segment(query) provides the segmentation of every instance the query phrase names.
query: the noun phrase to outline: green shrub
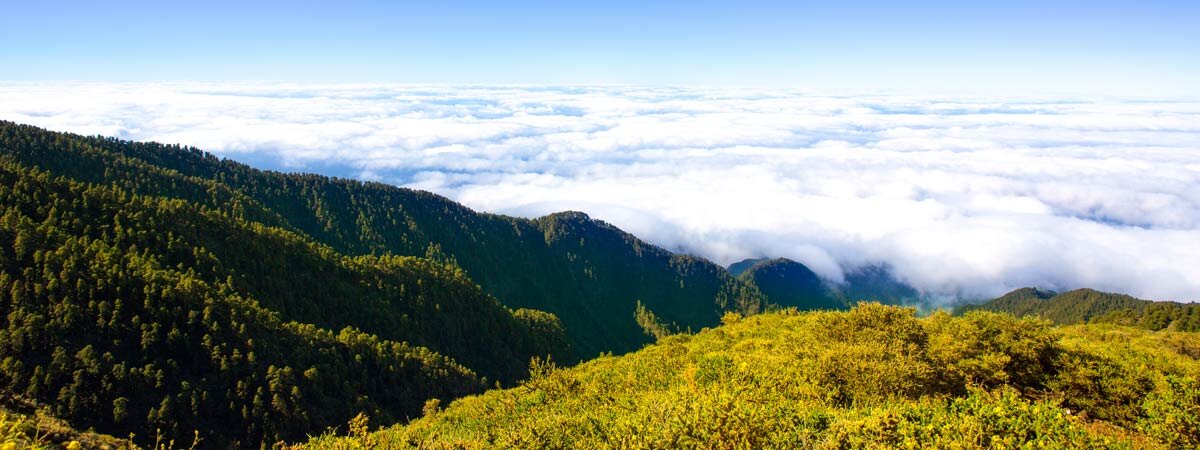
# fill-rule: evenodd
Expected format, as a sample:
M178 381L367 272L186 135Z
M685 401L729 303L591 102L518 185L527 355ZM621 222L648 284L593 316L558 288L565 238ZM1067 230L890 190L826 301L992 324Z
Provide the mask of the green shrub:
M1200 336L1095 325L1055 328L1043 321L982 312L958 318L941 313L920 319L911 309L864 303L847 312L781 312L747 316L693 335L675 335L627 356L602 357L571 368L536 366L529 371L536 375L523 386L460 399L436 414L376 433L381 448L581 448L612 449L693 448L699 449L886 448L1186 448L1195 446L1197 382L1186 374L1200 373L1200 361L1188 355ZM308 443L311 448L332 448L344 440L325 435Z
M979 311L956 318L942 312L936 313L924 321L930 336L929 356L934 366L938 368L938 376L941 390L961 394L971 385L993 387L1009 384L1026 389L1040 389L1054 375L1056 358L1063 352L1058 344L1060 336L1052 330L1049 321L1033 319L1018 319L1008 315Z
M1200 448L1200 382L1195 378L1169 377L1166 381L1166 388L1155 392L1148 396L1142 405L1144 416L1138 421L1138 428L1148 435L1162 441L1175 448Z

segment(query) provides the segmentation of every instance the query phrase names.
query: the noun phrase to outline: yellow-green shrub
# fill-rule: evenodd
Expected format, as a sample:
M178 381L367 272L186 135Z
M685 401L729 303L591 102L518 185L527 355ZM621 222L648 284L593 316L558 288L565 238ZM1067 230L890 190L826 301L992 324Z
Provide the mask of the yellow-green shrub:
M1139 421L1139 428L1148 435L1158 439L1176 448L1200 448L1200 382L1195 378L1168 377L1166 381L1166 388L1152 393L1142 404L1144 415Z
M1188 447L1194 440L1195 383L1182 375L1200 372L1200 362L1187 354L1200 337L1092 325L1057 329L1043 321L986 313L955 317L940 313L921 319L910 309L865 303L848 312L779 312L742 317L692 335L673 335L634 353L618 357L604 356L572 368L557 368L539 360L531 367L532 379L518 387L465 398L408 425L389 428L374 434L381 448L577 448L614 449L690 448L718 449L867 448L1149 448ZM327 434L306 444L312 448L332 448L352 441ZM1144 394L1136 399L1114 401L1105 397L1121 389Z

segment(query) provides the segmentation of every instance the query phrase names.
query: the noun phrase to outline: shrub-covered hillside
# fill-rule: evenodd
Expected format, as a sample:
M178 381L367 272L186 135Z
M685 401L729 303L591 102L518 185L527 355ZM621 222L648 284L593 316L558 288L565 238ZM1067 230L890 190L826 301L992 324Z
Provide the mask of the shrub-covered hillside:
M1117 448L1192 448L1200 444L1200 336L1191 333L1155 332L1110 325L1087 325L1058 328L1045 321L980 311L957 317L942 313L919 319L911 309L863 303L848 312L770 313L751 317L727 316L725 325L693 335L675 335L630 355L602 357L567 370L537 363L532 378L521 386L460 399L443 409L433 402L425 407L425 417L410 424L347 437L321 436L305 444L311 448L355 448L366 444L390 448Z

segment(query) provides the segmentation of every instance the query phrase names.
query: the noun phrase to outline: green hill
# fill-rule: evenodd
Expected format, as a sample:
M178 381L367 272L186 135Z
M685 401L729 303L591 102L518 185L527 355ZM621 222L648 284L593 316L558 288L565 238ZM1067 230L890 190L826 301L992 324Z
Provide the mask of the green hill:
M462 268L470 279L509 308L532 308L556 314L565 326L574 361L604 352L628 352L650 342L631 317L639 300L665 320L694 328L714 325L725 311L755 312L764 307L762 295L715 264L699 258L673 254L578 212L561 213L531 220L476 212L435 194L385 185L311 175L262 171L191 148L51 132L0 121L0 152L19 164L82 182L114 186L132 194L179 199L233 215L243 220L289 231L346 255L388 254L423 257L434 247Z
M823 448L1195 448L1200 442L1200 335L1105 325L1052 326L1046 321L978 311L957 317L941 312L919 319L913 309L867 303L845 312L777 312L742 318L730 313L723 326L690 335L674 335L633 354L601 357L566 370L535 363L532 378L520 386L459 399L443 409L431 403L420 420L368 434L360 425L349 438L328 434L310 441L305 448L625 448Z
M758 262L743 271L738 277L755 286L763 293L771 304L786 307L795 307L802 310L825 309L846 309L847 302L838 297L819 276L802 264L788 259L780 258Z
M189 148L71 135L0 121L0 395L27 398L73 426L118 436L136 433L144 443L158 432L185 441L198 429L207 447L241 447L301 438L363 411L387 423L418 415L427 399L447 400L484 389L494 381L509 384L527 376L529 359L537 355L568 363L601 352L626 352L651 341L634 318L640 301L664 320L694 329L717 324L724 311L756 312L764 307L761 293L706 260L664 251L581 213L567 212L530 220L478 213L426 192L317 176L260 171Z
M1090 323L1114 323L1154 330L1200 331L1200 304L1154 301L1138 299L1127 295L1101 292L1090 289L1079 289L1062 293L1031 288L1022 288L990 301L976 305L968 305L958 308L958 312L981 310L1005 312L1018 316L1035 315L1063 324Z
M432 260L396 257L346 257L282 229L270 228L184 201L137 195L112 187L80 183L0 162L0 338L0 384L7 394L22 395L51 406L56 417L110 434L152 436L158 428L174 437L201 430L210 442L231 444L300 437L364 410L374 410L390 421L418 412L425 398L453 398L485 387L472 370L421 345L476 365L479 371L510 382L524 375L522 359L555 352L553 330L542 332L543 313L511 312L470 283L457 267Z
M756 264L771 260L768 258L748 258L731 264L726 268L731 275L735 276L739 276Z
M876 301L889 304L919 304L921 299L920 294L913 288L895 279L887 266L871 265L860 267L847 271L842 283L835 283L821 278L804 264L784 258L769 259L747 259L730 265L728 270L750 285L757 287L763 294L767 302L773 305L787 307L796 307L803 310L820 309L842 309L861 301Z
M754 314L780 306L842 308L853 298L894 302L917 294L880 267L848 272L844 285L830 285L801 264L786 260L756 262L738 277L704 259L669 252L577 211L525 219L476 212L437 195L375 183L259 170L185 147L58 133L0 121L0 409L18 403L61 421L61 440L137 435L132 442L147 446L158 437L189 443L198 431L202 448L246 448L303 440L356 417L350 447L371 439L394 446L539 447L764 447L971 442L998 436L1000 447L1044 437L1046 445L1195 445L1196 346L1194 335L1094 325L1056 330L1041 322L979 312L917 319L910 310L871 304L846 312ZM1112 322L1156 330L1195 330L1196 308L1084 290L1053 296L1031 290L992 304L1022 314L1043 314L1062 323ZM360 412L382 426L426 416L409 426L367 435ZM555 369L553 362L571 364L596 355L602 356L572 369ZM2 418L0 425L14 429L27 421Z
M831 287L841 298L848 302L855 302L863 300L876 301L888 304L897 304L910 305L921 304L923 299L920 293L912 287L899 280L893 274L889 265L867 265L847 271L844 275L844 282Z

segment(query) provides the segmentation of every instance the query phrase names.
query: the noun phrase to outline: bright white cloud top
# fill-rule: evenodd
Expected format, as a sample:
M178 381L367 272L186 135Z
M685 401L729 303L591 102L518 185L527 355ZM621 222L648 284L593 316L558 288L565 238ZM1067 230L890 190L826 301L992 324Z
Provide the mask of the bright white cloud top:
M527 216L568 209L581 210L667 248L699 254L724 264L744 257L783 256L804 262L822 275L837 281L844 269L865 264L890 263L898 277L931 295L983 297L1028 284L1059 289L1091 287L1156 299L1200 300L1200 102L1080 98L979 98L878 95L826 96L799 91L614 87L547 88L344 85L0 83L0 118L65 131L190 145L264 168L311 171L376 180L438 192L480 210Z

